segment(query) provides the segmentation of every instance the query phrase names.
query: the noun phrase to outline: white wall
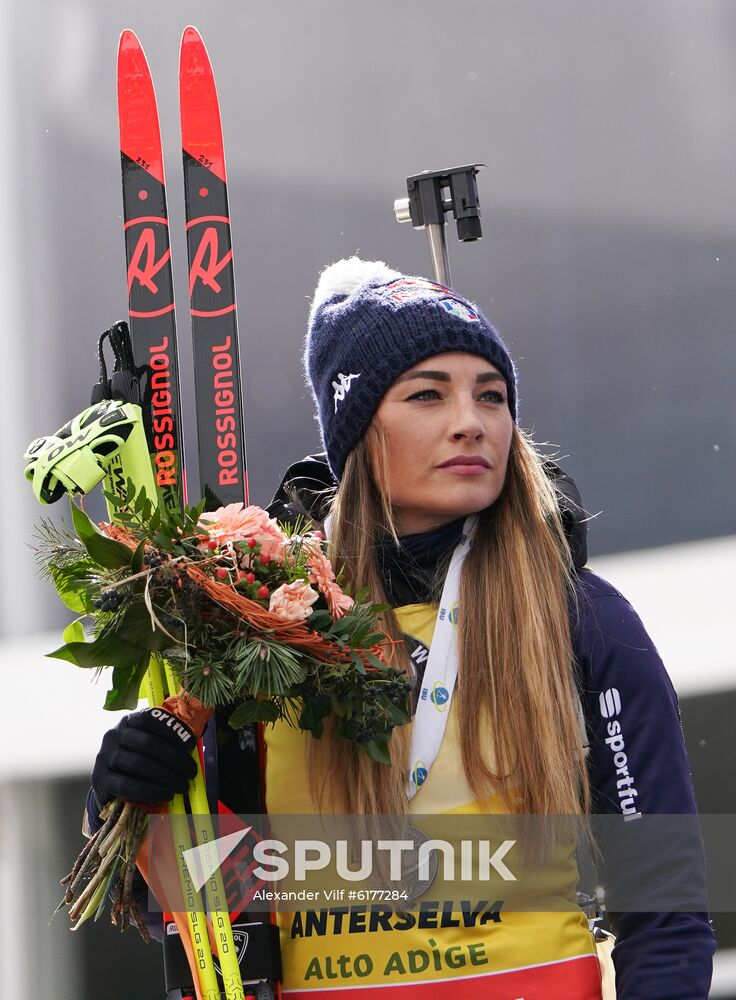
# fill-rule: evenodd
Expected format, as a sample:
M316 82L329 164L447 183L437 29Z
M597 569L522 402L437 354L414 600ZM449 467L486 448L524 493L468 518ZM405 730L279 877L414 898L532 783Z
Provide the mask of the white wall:
M615 585L635 608L656 644L679 695L684 696L734 688L736 684L736 611L734 572L736 568L736 535L598 558L591 561L591 568Z

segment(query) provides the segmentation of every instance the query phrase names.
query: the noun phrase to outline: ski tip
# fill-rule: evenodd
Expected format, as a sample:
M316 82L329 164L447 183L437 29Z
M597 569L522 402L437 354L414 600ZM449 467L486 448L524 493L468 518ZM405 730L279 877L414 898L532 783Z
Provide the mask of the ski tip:
M125 28L121 33L119 41L118 52L119 56L123 54L127 54L133 50L138 50L142 51L142 46L134 30Z
M205 44L198 30L190 25L185 28L181 39L179 72L182 140L183 149L194 159L204 165L225 184L226 174L218 97L212 67Z
M213 76L211 64L205 43L198 29L190 25L183 30L180 47L180 78L202 72L209 76Z
M188 44L196 43L204 45L202 37L197 28L189 24L183 31L181 42L182 47Z
M120 142L121 150L132 160L140 164L162 184L165 182L158 115L154 88L149 66L143 48L136 34L131 29L125 29L120 36L118 51L118 101Z

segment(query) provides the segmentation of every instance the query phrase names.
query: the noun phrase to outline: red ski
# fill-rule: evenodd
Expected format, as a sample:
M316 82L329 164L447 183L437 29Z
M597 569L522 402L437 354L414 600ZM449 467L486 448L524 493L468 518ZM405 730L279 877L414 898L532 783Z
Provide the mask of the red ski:
M196 416L199 450L200 491L207 501L207 509L248 499L248 495L233 264L225 160L218 99L213 72L203 39L191 25L183 33L180 55L180 100L189 273L189 288L194 358Z
M185 500L183 443L172 272L163 159L156 99L150 70L139 40L131 30L124 30L120 38L118 53L118 103L130 326L134 360L141 382L142 406L149 448L162 503L170 510L180 510Z

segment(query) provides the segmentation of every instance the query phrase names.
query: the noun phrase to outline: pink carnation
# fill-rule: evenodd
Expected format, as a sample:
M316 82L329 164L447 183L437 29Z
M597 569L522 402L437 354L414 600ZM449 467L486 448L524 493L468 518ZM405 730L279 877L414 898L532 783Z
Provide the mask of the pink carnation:
M302 621L312 613L311 605L318 600L319 594L309 586L305 580L298 580L291 583L283 584L272 593L269 605L269 611L281 619L288 622Z
M246 507L241 503L233 503L214 511L203 514L198 525L207 531L209 538L223 545L252 538L261 546L261 553L267 555L269 559L278 562L283 562L283 551L287 538L279 527L277 521L269 516L267 512L258 506L253 505Z
M339 619L350 611L354 603L353 599L345 593L336 582L334 573L331 563L322 551L318 543L306 545L308 554L307 559L311 582L316 583L320 590L327 600L328 607L334 619Z

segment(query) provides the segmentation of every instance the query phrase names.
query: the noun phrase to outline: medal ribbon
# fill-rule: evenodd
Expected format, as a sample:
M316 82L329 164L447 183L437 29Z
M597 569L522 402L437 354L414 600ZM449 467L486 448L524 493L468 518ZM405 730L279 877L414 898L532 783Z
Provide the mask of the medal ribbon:
M477 528L478 519L475 514L465 519L461 537L453 552L445 580L415 716L413 722L410 755L410 769L406 789L407 798L411 800L425 780L439 752L448 720L458 669L457 625L459 612L458 601L459 587L462 567ZM325 533L330 533L331 515L325 521Z
M439 752L449 716L458 669L457 629L459 617L458 595L462 567L477 528L478 520L476 514L465 519L461 537L453 553L445 580L412 729L409 775L406 790L407 798L411 800L425 780Z

